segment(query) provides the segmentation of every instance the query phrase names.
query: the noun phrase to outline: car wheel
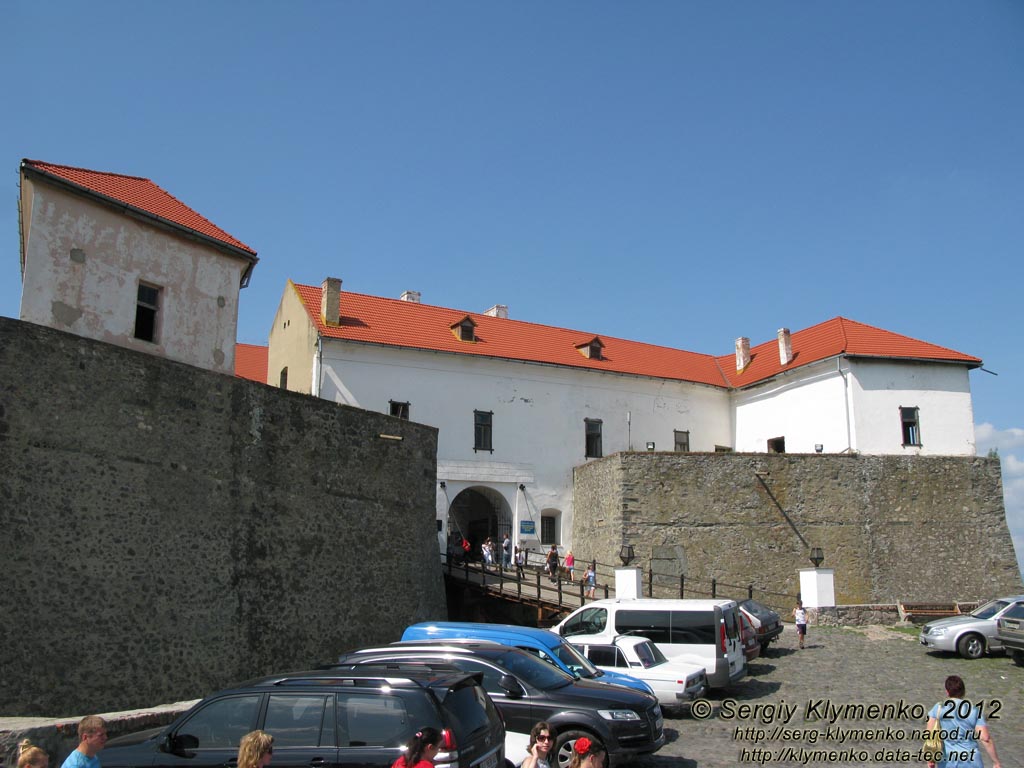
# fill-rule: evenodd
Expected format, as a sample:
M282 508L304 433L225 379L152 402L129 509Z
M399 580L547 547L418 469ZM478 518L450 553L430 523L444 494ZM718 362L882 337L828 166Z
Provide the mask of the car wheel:
M766 642L761 644L761 654L762 656L766 655L770 645L770 642Z
M1016 665L1024 667L1024 650L1012 650L1012 656L1013 660Z
M556 742L556 749L555 760L552 764L552 768L568 768L572 756L573 746L578 738L586 737L599 744L601 743L590 734L584 731L574 730L570 730L558 735Z
M957 643L957 649L960 656L969 659L977 659L983 656L985 649L985 644L983 638L979 635L974 633L970 633L959 639Z

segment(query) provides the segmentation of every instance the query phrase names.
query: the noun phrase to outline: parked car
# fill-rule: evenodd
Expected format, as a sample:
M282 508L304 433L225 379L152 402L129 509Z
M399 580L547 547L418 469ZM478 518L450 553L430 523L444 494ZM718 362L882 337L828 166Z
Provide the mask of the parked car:
M1017 603L1004 611L997 620L997 639L1012 657L1017 666L1024 666L1024 604Z
M997 620L1013 607L1024 604L1024 594L990 601L969 614L942 618L925 624L919 636L921 644L930 649L943 651L956 652L964 658L976 659L988 652L1001 650L1003 646L997 635Z
M608 599L594 601L572 612L553 629L572 643L611 642L619 635L631 634L648 638L670 659L678 656L699 657L705 668L711 689L725 688L746 676L746 661L741 643L737 602L730 600L670 599L635 599Z
M577 646L588 659L602 669L628 670L651 686L663 709L674 709L706 694L708 689L706 673L703 665L698 661L688 661L681 657L669 660L653 643L645 638L634 636L618 636L610 643L583 643Z
M515 625L466 622L447 622L440 621L419 623L407 627L402 636L402 641L416 641L450 639L469 639L489 641L521 649L530 653L574 676L622 685L648 693L654 694L649 685L636 677L621 671L611 671L601 670L556 633L543 629Z
M783 626L780 614L774 610L752 599L748 599L738 602L740 610L747 616L757 633L760 644L762 654L766 653L771 642L775 641L782 633Z
M501 714L510 735L519 734L519 742L525 749L524 737L537 721L548 721L558 732L554 748L558 768L567 768L575 741L584 735L605 745L611 764L626 762L634 756L657 751L664 744L663 717L656 698L650 694L623 687L575 677L525 651L491 642L462 640L458 641L405 642L343 654L338 664L386 664L401 673L411 664L433 666L438 671L447 666L482 675L483 685ZM525 755L507 751L506 757L517 764Z
M759 656L761 652L761 646L755 629L749 617L741 608L739 615L741 635L741 639L746 660L748 663Z
M505 730L499 713L485 691L478 676L455 670L436 672L428 670L398 671L364 666L283 674L262 678L208 696L169 726L109 740L103 752L103 768L219 768L236 762L240 738L257 727L274 735L273 768L346 768L390 768L418 727L431 726L441 731L444 740L435 765L447 768L504 768Z

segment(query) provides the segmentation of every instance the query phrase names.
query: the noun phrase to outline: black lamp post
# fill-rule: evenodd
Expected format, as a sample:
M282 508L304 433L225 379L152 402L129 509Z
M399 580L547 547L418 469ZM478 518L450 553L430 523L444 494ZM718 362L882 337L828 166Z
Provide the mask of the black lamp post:
M824 559L823 552L820 547L815 547L810 550L809 558L815 568L819 568Z
M628 544L622 546L619 553L619 556L622 562L623 566L627 566L631 563L635 556L634 547Z

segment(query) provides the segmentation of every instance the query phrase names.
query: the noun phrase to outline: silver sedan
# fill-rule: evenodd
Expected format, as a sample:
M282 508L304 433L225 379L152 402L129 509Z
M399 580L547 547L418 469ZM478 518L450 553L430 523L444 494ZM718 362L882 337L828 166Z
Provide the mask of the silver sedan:
M1000 598L986 603L970 614L943 618L925 624L920 635L920 642L928 648L936 650L954 652L965 658L978 659L987 652L1002 650L1002 645L996 636L998 618L1013 606L1024 604L1024 594L1012 597Z

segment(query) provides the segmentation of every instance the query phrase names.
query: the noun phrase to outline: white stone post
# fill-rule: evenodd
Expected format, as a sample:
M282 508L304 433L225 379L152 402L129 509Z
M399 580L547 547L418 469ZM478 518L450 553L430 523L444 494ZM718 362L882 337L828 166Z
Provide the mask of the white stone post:
M642 597L642 574L640 569L635 567L620 567L615 569L615 599L636 599Z
M801 599L805 608L818 608L835 607L834 568L805 568L799 570Z

